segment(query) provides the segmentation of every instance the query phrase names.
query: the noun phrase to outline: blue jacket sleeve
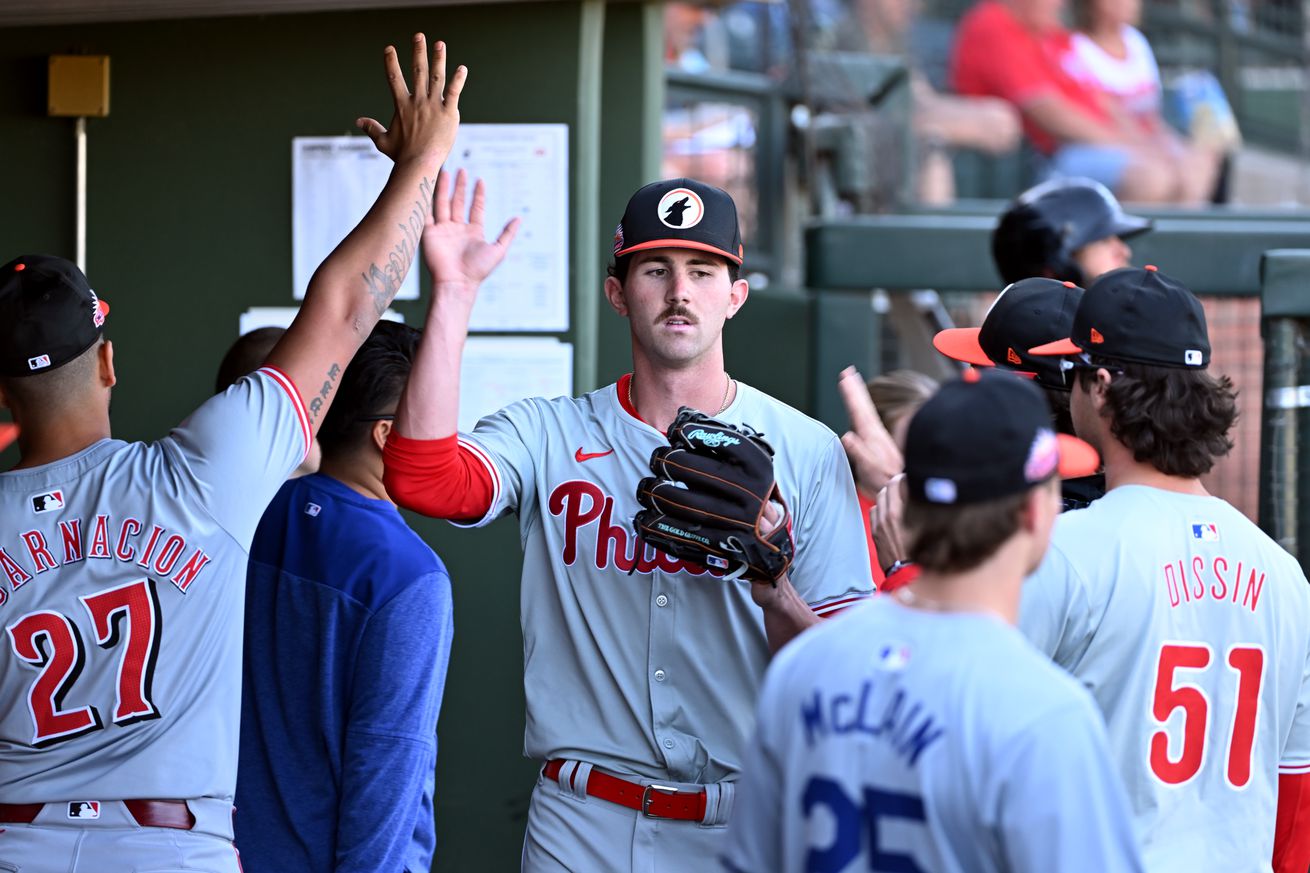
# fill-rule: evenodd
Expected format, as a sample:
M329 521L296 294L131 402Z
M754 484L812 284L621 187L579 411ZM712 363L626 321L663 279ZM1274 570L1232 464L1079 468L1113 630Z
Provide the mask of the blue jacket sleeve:
M429 870L435 843L432 815L432 790L436 753L436 725L443 693L453 629L449 578L443 573L433 573L417 580L370 617L358 651L345 732L340 808L338 812L336 873L374 873L378 871Z

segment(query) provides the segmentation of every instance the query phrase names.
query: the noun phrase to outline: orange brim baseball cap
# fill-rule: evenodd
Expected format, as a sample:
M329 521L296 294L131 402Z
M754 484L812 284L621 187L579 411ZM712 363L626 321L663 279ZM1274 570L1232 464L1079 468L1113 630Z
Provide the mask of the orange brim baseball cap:
M1143 268L1120 268L1098 278L1082 298L1067 338L1028 349L1032 356L1075 356L1085 353L1101 358L1166 367L1203 369L1208 366L1211 352L1204 310L1200 302L1184 285L1149 265Z
M727 191L692 179L681 178L652 183L639 189L630 199L614 236L613 255L617 258L641 251L662 248L682 248L712 253L739 265L743 262L744 253L735 203Z
M1051 427L1049 406L1043 393L1031 382L1003 369L969 370L960 379L948 382L916 412L909 425L904 458L907 489L914 498L936 504L966 505L1018 494L1058 475L1062 478L1078 478L1096 473L1100 460L1093 446L1075 437L1058 433Z
M990 359L983 350L979 341L980 327L965 327L941 330L933 337L932 344L936 350L952 359L977 366L986 367L994 366L995 362Z
M1100 458L1095 448L1085 441L1073 435L1058 433L1057 438L1059 458L1057 471L1061 479L1079 478L1095 474L1100 468Z

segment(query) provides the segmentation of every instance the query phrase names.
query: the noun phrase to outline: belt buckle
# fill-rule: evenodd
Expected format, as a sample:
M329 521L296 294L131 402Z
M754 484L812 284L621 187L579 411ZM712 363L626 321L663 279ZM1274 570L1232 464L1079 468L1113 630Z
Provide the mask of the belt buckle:
M650 806L653 800L652 791L656 791L666 795L675 795L681 793L680 789L676 787L663 785L652 783L644 787L641 802L641 811L644 816L657 819L668 818L667 816L661 816L650 811Z

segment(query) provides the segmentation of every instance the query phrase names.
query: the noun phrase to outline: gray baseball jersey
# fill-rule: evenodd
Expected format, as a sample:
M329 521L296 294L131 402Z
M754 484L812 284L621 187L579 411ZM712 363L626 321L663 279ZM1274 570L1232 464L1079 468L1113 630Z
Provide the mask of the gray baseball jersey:
M0 622L7 631L0 647L0 698L9 703L0 714L0 798L10 804L82 800L232 798L236 778L242 630L247 551L264 506L307 452L310 426L300 397L285 375L266 367L206 402L167 437L152 444L102 440L75 455L46 465L0 474Z
M768 672L760 699L756 740L747 759L729 830L724 864L733 871L864 872L1112 871L1130 873L1142 868L1100 718L1089 696L997 616L919 611L884 596L808 633L784 649Z
M627 378L579 398L526 399L485 418L461 441L483 459L495 483L493 504L478 526L511 511L517 512L525 554L521 594L527 709L525 754L538 759L571 758L619 773L697 783L715 782L736 776L751 726L757 689L769 656L761 610L752 603L747 581L724 582L643 545L633 534L637 482L649 473L649 455L667 439L625 406ZM852 477L840 441L826 427L740 381L735 401L718 418L760 429L776 450L776 479L792 513L796 555L790 576L800 595L821 615L871 593L872 583Z
M1116 488L1087 508L1060 516L1046 560L1025 587L1019 625L1029 638L1089 689L1105 716L1111 747L1125 783L1148 867L1153 870L1268 871L1270 866L1276 816L1278 773L1310 773L1310 588L1297 562L1233 507L1216 497L1187 495L1136 485Z

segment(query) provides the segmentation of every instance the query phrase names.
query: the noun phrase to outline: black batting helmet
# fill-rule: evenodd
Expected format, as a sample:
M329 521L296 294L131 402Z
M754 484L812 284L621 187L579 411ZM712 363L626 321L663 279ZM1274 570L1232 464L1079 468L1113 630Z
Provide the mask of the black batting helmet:
M992 253L997 269L1006 284L1032 277L1047 277L1083 286L1094 277L1085 277L1072 254L1089 243L1112 236L1124 239L1146 232L1153 226L1150 219L1126 214L1113 194L1103 185L1088 178L1065 178L1042 183L1020 194L1001 216L992 236Z

